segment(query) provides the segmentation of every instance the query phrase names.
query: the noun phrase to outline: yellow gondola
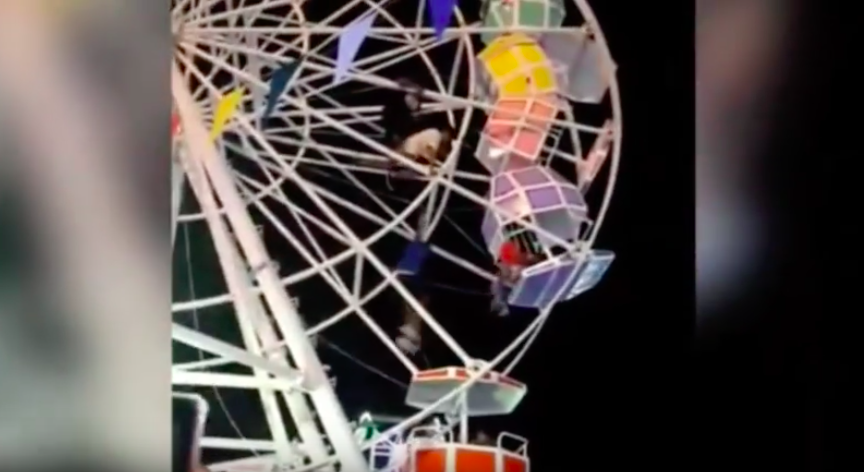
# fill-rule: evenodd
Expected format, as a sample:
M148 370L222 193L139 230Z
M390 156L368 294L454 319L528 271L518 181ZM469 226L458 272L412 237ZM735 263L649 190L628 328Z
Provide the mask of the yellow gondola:
M523 34L508 34L495 39L478 55L478 60L482 66L480 76L482 94L493 101L498 98L518 96L554 94L559 91L554 68L543 50L535 40Z

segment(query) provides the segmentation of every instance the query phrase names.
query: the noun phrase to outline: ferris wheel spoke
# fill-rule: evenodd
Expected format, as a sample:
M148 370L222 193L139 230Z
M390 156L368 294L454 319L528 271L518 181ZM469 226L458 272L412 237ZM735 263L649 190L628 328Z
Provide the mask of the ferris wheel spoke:
M348 125L362 125L369 128L372 133L380 137L384 136L383 131L376 130L374 122L377 118L377 115L370 114L368 115L355 115L349 118L344 118L340 120ZM325 123L318 121L308 124L309 133L320 136L329 135L334 135L334 131ZM342 136L342 133L338 133L337 136Z
M413 363L396 345L378 324L372 318L365 309L352 294L339 275L331 267L320 272L321 277L346 304L354 309L355 313L372 332L405 367L412 375L419 370ZM304 246L292 232L287 230L279 218L259 201L254 203L258 209L270 222L279 234L295 248L300 256L311 266L319 267L328 258L301 218L289 210L301 230L311 244L314 255Z
M478 172L462 171L456 170L452 172L455 180L461 180L468 181L474 183L480 183L487 184L492 180L488 173Z
M304 53L295 47L284 42L282 50L274 52L265 52L243 45L234 44L224 40L219 41L212 38L205 38L195 37L193 41L184 42L184 46L191 49L198 55L205 59L216 56L198 47L202 45L222 51L241 53L251 57L256 57L274 64L284 63L286 59L283 55L289 51L302 54L306 59L301 66L317 71L306 76L298 77L295 81L295 86L330 78L336 61L330 58L313 53ZM406 45L395 48L357 60L353 64L354 68L370 74L402 62L406 59L422 54L429 50L442 44L432 37L418 45ZM316 93L321 94L337 86L329 82L314 89ZM318 58L320 62L312 60L307 58ZM237 71L233 66L230 70ZM273 40L275 44L280 40Z
M283 34L297 35L301 34L314 35L339 35L344 29L344 25L332 25L324 21L320 21L310 25L298 25L286 28L282 27L269 26L253 27L256 33L264 35ZM503 26L484 26L477 22L472 22L449 27L444 31L442 39L446 40L456 37L463 37L486 33L501 34L513 34L514 29ZM389 27L375 27L377 33L393 37L408 34L417 36L423 39L436 38L436 32L434 28L429 26L391 26ZM190 31L197 33L203 31L213 34L231 34L245 31L246 28L217 26L190 28ZM518 33L527 34L537 34L562 32L562 27L524 26L519 26Z
M413 35L399 27L403 26L393 17L393 15L380 5L376 5L373 9L378 18L383 18L389 26L377 26L372 28L368 34L367 38L377 39L399 44L414 44L416 39ZM394 1L399 0L387 0L381 5Z
M212 85L220 72L226 73L230 73L235 69L225 60L228 59L229 53L223 53L225 57L219 57L208 52L195 47L195 51L196 55L206 55L206 57L216 59L220 63L229 65L229 68L212 67L209 73L205 73L190 59L184 55L176 55L180 66L183 68L186 76L194 78L201 84L192 96L195 103L206 103L201 109L202 116L207 117L211 117L214 110L213 103L216 103L222 92L227 92L230 86L224 87L224 91ZM182 44L181 47L188 49L189 44Z
M212 357L201 361L197 361L172 365L172 372L183 371L193 371L199 369L212 369L233 363L233 360L217 357ZM332 316L307 329L306 333L310 338L318 335L330 327L341 321L354 313L354 306L347 306ZM388 288L387 280L383 280L370 290L364 294L358 294L359 305L364 305L379 295ZM284 342L280 342L265 347L262 352L267 353L284 347ZM172 311L175 313L182 311L172 305ZM354 260L362 262L361 258L354 256Z
M340 156L355 161L367 161L372 165L354 165L346 163L307 157L292 157L288 159L292 162L298 162L302 164L330 169L338 169L363 173L367 173L381 175L387 175L388 171L384 169L385 159L376 154L361 152L349 152L342 148L318 143L313 141L305 140L297 140L286 137L276 136L272 136L268 134L268 140L276 143L280 143L294 146L309 145L314 145L315 149L327 152L335 156Z
M289 44L281 40L271 33L262 32L259 28L255 28L255 34L259 34L267 37L268 45L275 44L281 45L280 49L274 52L278 56L284 56L288 51L299 52L303 58L309 55L317 54L323 49L331 45L335 37L326 38L323 42L316 45L310 50L304 50L297 45L307 40L308 35L304 35ZM334 21L351 8L358 0L346 3L339 9L320 22L324 24ZM284 26L280 25L280 29L284 31Z
M218 462L208 465L207 468L210 472L235 472L239 471L246 472L272 472L283 464L275 454L261 454L251 456L244 458Z
M301 50L296 41L292 41L290 44L277 38L273 37L273 30L277 29L283 32L289 32L293 30L305 30L309 26L304 26L300 21L285 17L269 14L259 14L253 19L269 22L280 26L273 26L261 27L254 24L242 26L238 25L230 25L226 27L215 26L206 28L193 28L188 31L198 37L222 37L233 34L240 34L252 37L265 39L268 45L278 44L288 50ZM410 39L404 37L405 35L394 34L393 28L380 33L373 30L368 33L367 38L398 44L411 44ZM306 58L319 55L321 50L333 43L331 38L326 38L324 43L316 45L315 48L305 54Z
M261 201L257 201L253 204L273 226L278 233L286 240L310 267L321 267L321 264L329 258L298 213L293 205L288 207L288 213L300 229L301 233L305 236L306 242L311 247L315 254L311 253L309 248L293 232L288 230L279 218L266 206ZM321 269L321 275L337 293L346 288L335 270L335 265ZM287 196L280 190L276 195L282 197L287 201ZM241 190L248 190L244 185L240 183ZM345 303L351 303L348 299Z
M200 17L192 19L186 23L187 27L196 26L200 29L207 29L200 26L209 26L221 21L228 21L240 15L253 15L272 8L285 7L290 7L297 4L297 0L265 0L253 5L246 5L232 9L227 9L223 12L211 14L205 17ZM243 28L232 27L227 29L236 31ZM203 4L212 3L205 0L198 0Z
M206 74L191 61L188 61L184 55L176 55L181 61L184 77L188 84L193 78L201 83L212 83L220 70L214 68ZM192 93L194 101L199 104L199 108L204 116L208 116L212 114L213 108L213 101L209 100L207 87L196 87ZM229 53L225 52L221 52L220 58L227 58ZM184 47L182 43L178 46Z
M251 450L270 453L276 451L278 442L270 440L252 439L245 438L243 439L206 436L201 438L201 447L205 449L238 450L247 451Z
M179 370L172 370L172 379L174 384L195 387L208 387L250 390L264 389L278 391L286 388L286 384L284 380L271 377L273 376L259 377L251 375L188 371ZM236 363L230 360L229 363Z
M341 156L346 158L350 158L355 161L371 161L375 167L371 167L359 165L353 165L342 162L334 162L317 158L301 156L286 157L287 161L333 169L338 168L360 172L364 172L382 175L387 174L382 165L387 161L376 154L360 152L353 153L348 152L342 148L319 143L311 140L301 139L293 139L288 137L278 136L274 136L267 133L267 139L275 143L284 144L297 147L304 146L314 147L317 150L322 150L337 156Z
M362 123L378 133L383 134L384 129L374 121L380 118L380 114L376 114L367 118L360 116L349 110L348 113L352 114ZM446 170L456 177L460 177L466 180L471 180L483 182L489 182L489 177L484 174L475 174L468 172L451 169ZM377 154L358 152L344 152L353 160L361 160L368 157L377 164L388 161ZM334 109L340 109L340 103L334 99L325 95L321 95L320 98L334 106ZM423 111L428 112L439 109L435 104L424 104ZM327 124L319 120L311 126L326 126ZM347 125L353 124L347 119L342 119L340 122ZM376 111L383 107L375 107ZM343 109L348 109L351 107L341 107Z
M317 241L310 233L304 222L304 217L314 224L319 229L330 235L332 239L342 244L346 249L350 248L350 242L331 227L325 223L294 204L286 205L286 209L303 233L307 242L305 243L295 236L293 232L287 230L281 220L272 216L272 212L264 203L263 199L252 201L253 206L257 208L266 218L275 224L277 230L303 258L309 262L310 267L322 267L322 271L330 274L334 273L334 266L321 266L328 258L319 254L318 260L310 255L307 245L317 248L316 252L322 252ZM263 185L251 178L236 174L235 179L242 194L253 194L256 186L260 189ZM279 187L275 187L269 197L287 202L291 202ZM269 175L266 169L262 167L265 173ZM272 183L275 179L268 177ZM252 185L254 181L257 185Z
M415 163L360 134L350 128L323 114L319 113L315 109L310 109L310 114L328 123L347 134L352 135L362 143L367 145L402 163L402 165L422 174L426 171ZM447 179L443 179L440 175L432 177L438 182L447 186L458 194L472 202L497 213L503 213L501 209L490 205L488 201L482 196L474 193L463 186ZM532 222L526 222L522 224L527 228L546 238L554 244L567 247L569 243L558 236ZM256 133L251 127L250 132Z
M173 322L172 327L172 339L190 346L253 368L261 369L280 379L283 384L283 388L298 388L302 378L301 373L286 366L275 363L268 359L254 355L245 350L208 335L204 334L182 325Z
M260 60L256 58L249 58L245 61L245 65L241 62L244 58L238 53L228 54L235 67L243 67L252 73L257 75L261 75L262 69ZM237 15L228 22L229 26L246 26L248 23L253 22L257 19L259 12L242 15ZM252 89L250 93L251 102L253 107L260 107L264 105L264 92L258 89ZM235 35L234 40L252 47L257 47L257 38L252 35L246 33L244 34ZM246 0L223 0L229 3L227 9L232 10L240 7Z
M186 11L193 12L199 7L198 0L177 0L171 10L172 24L177 23L182 23L186 18L187 13L183 12Z
M181 15L181 20L184 24L190 21L201 20L205 19L208 12L209 2L206 0L183 0L173 9Z
M289 138L272 136L268 135L268 140L275 142L298 146L306 144L313 145L317 149L324 150L336 156L341 156L356 161L368 161L368 165L354 165L342 162L336 162L304 157L290 157L290 161L317 167L380 175L384 176L391 173L382 167L388 161L377 154L359 151L347 151L343 148L323 144L306 140L297 140ZM491 179L488 173L452 170L453 178L478 183L487 184Z
M404 217L401 217L395 212L380 198L354 175L343 167L335 157L326 150L319 148L316 150L325 157L347 179L371 201L379 209L399 224L405 226ZM260 142L267 142L267 138L255 128L250 128L249 134ZM287 165L275 152L271 153L266 153L269 158L283 166ZM263 161L258 154L251 155L245 152L245 157Z
M449 40L439 41L432 37L415 45L408 45L380 53L371 55L365 58L354 61L351 69L357 72L348 71L347 78L373 85L381 86L381 82L385 81L393 86L387 88L399 88L396 84L385 78L376 76L376 73L415 57L422 57L431 50L446 45ZM327 79L332 75L332 71L337 62L330 58L324 58L323 63L312 62L307 64L307 68L318 71L300 80L304 84L323 79ZM342 85L330 81L318 87L314 87L314 91L320 95ZM364 80L371 77L379 80L375 82Z
M353 136L362 143L397 161L403 166L421 174L426 175L428 171L413 161L376 142L331 118L310 108L309 113L330 124L335 128ZM443 185L472 202L498 214L504 219L509 218L504 209L491 205L483 196L475 193L461 185L443 177L439 174L432 177L436 182ZM526 228L545 238L553 244L568 247L569 243L559 236L542 227L530 221L520 223Z
M333 106L328 108L314 107L331 116L341 116L340 121L348 125L362 125L375 133L383 135L383 129L374 123L379 118L379 107L361 106L347 106L343 108L338 108L338 102L332 102ZM313 121L308 119L308 113L303 110L273 113L270 118L297 118L302 117L308 120L302 126L304 132L315 133L320 133L322 128L327 131L329 128L326 124L319 121ZM268 127L264 130L268 135L272 134L285 133L296 135L298 126L295 125L289 128L273 126ZM321 98L319 97L309 97L312 98Z
M326 68L323 73L313 74L305 78L305 82L328 78L336 62L333 58L321 54L320 50L336 37L335 35L306 53L292 43L288 43L277 38L271 38L270 43L282 45L279 50L269 53L223 41L215 41L211 39L199 38L199 42L213 47L226 48L252 56L259 57L278 63L285 60L284 54L291 52L301 54L306 64L313 64ZM409 58L422 55L432 49L446 44L453 39L462 39L454 37L439 41L435 37L430 37L415 43L404 45L373 55L355 60L351 66L358 69L365 69L369 73L397 64ZM369 34L374 34L377 29L373 28ZM336 32L341 32L337 28Z
M319 270L326 270L340 263L350 260L354 252L351 248L351 242L325 222L311 214L306 210L293 203L283 194L270 195L270 198L296 213L301 217L323 231L334 239L343 243L346 248L341 254L334 255L323 261L319 261L317 267L312 267L306 271L306 276L309 277L316 275ZM260 191L265 185L249 177L238 175L237 178L246 186ZM295 283L301 280L296 275L291 278L291 283Z
M424 15L429 9L429 5L426 4L427 1L433 1L431 0L420 0L414 18L412 26L413 28L417 28L423 25L423 19ZM421 33L415 29L414 31L410 31L409 33L415 42L419 41L421 38ZM458 21L463 20L460 8L455 8L454 15Z
M349 71L347 75L351 79L371 85L385 88L398 89L399 85L390 79L375 75L376 72L403 61L406 57L396 57L388 61L366 67L362 60L354 63L355 72ZM467 109L475 109L487 112L495 111L495 104L471 98L445 94L439 91L424 89L423 94L424 98L435 102L444 109L448 110ZM603 127L587 125L575 121L563 120L555 118L547 121L552 125L571 130L594 134L599 134L605 131ZM301 83L307 83L313 80L326 77L331 73L331 69L326 66L311 63L305 65L310 69L315 69L317 73L310 74L305 80L301 79ZM338 86L330 83L321 87L313 88L316 93L321 94ZM441 43L429 42L433 46ZM375 56L370 56L370 58L378 58Z
M383 134L385 130L375 122L379 115L371 113L361 113L357 110L346 109L346 113L352 118L344 118L340 121L350 125L354 123L358 123L363 125L373 132ZM318 90L304 84L299 86L309 94L318 99L328 103L332 106L338 108L342 105L340 102L324 94L314 95ZM327 123L320 120L315 120L313 125L320 127L327 127Z
M294 203L281 192L274 194L270 190L268 197L279 203L284 205L287 210L293 214L297 214L314 225L334 240L343 244L350 253L351 242L330 225ZM248 191L256 190L261 191L270 186L245 175L236 175L235 177L241 186ZM325 261L320 261L319 269L328 270L330 266L323 265ZM301 280L292 279L293 284Z
M408 226L404 220L405 218L394 211L373 191L356 177L353 173L348 171L328 150L318 145L316 150L340 172L342 176L354 185L356 189L364 193L367 198L380 210L387 216L395 221L400 225L404 227Z
M357 215L369 221L382 226L386 226L388 221L374 214L354 203L324 188L312 183L309 183L322 197L337 204L348 208ZM492 281L495 280L495 276L488 271L460 257L455 255L441 247L433 244L429 244L430 249L433 253L479 277ZM410 229L401 229L395 226L392 231L409 241L416 239L417 235L415 231Z
M471 365L473 361L461 346L437 321L426 309L396 277L394 272L366 247L362 240L356 234L333 210L311 185L298 176L293 168L287 167L285 169L299 189L312 201L342 233L351 239L356 245L357 250L382 277L391 277L391 285L403 298L406 302L423 320L426 324L465 365ZM240 127L252 137L256 145L272 156L278 156L277 152L254 128L248 120L239 115L238 119ZM414 205L419 205L422 201L418 199ZM389 230L396 226L391 224ZM427 187L427 192L432 187Z
M309 219L333 237L337 237L347 245L353 247L357 246L338 230L333 228L328 223L323 223L319 218L313 219ZM276 172L284 171L283 164L274 163L272 158L268 161L257 155L255 156L246 156L256 161L257 164L270 170ZM382 202L383 206L387 207L387 217L390 222L398 222L396 228L404 229L413 232L411 228L402 222L398 215L393 212ZM342 206L348 211L356 214L356 209L361 208L357 205L352 203L348 206ZM279 200L289 205L297 211L299 211L297 207L286 198ZM322 189L310 182L306 182L315 192ZM340 199L337 203L346 203L349 201ZM378 233L383 236L385 233L383 230ZM376 221L388 221L382 218ZM278 199L279 195L275 196L270 196ZM370 242L370 238L366 240L367 244Z
M345 106L337 103L327 108L315 107L328 115L335 116L346 114L358 116L359 115L371 115L369 116L361 116L356 119L368 119L381 110L381 106ZM305 117L306 113L302 110L290 110L279 113L275 113L271 116L277 118L283 117L284 118L290 117L294 118L299 117ZM272 131L274 127L268 127L266 131Z
M320 267L311 267L294 272L280 279L281 285L285 287L293 285L315 276L322 268L339 264L353 257L354 251L346 250L326 261ZM230 294L225 294L188 301L176 302L172 304L172 311L176 313L204 309L230 303L234 300ZM303 215L307 220L311 221L323 229L328 226L318 219L301 208L295 206L294 210ZM270 194L269 190L262 185L243 176L239 177L252 186L260 188L259 194ZM280 199L276 197L271 197L283 204L292 205L287 199ZM262 293L259 287L253 287L252 292L256 294ZM330 234L335 237L342 237L338 234Z
M297 162L323 168L339 168L356 172L383 175L390 173L382 167L387 162L386 158L381 157L380 154L360 151L348 151L343 148L322 144L313 140L303 140L280 136L272 136L270 132L278 133L282 130L268 128L266 135L268 140L279 143L295 146L309 145L317 149L325 150L333 155L346 157L354 161L368 161L370 165L354 165L342 162L336 163L319 159L297 156L287 158L292 162ZM454 178L473 182L486 183L490 181L489 173L452 170ZM327 131L342 137L343 133L327 129L320 132L325 135ZM293 129L284 128L284 131L293 131ZM342 120L343 124L348 120Z
M353 115L353 118L342 118L339 122L345 125L362 124L377 132L376 137L383 137L383 128L375 122L380 119L381 106L352 107L342 106L338 101L326 96L320 96L334 106L326 110L316 107L316 109L325 113L332 117L344 113ZM283 130L293 132L294 128L268 128L266 132L270 140L281 141L287 144L299 145L303 143L314 144L315 148L323 149L333 154L348 157L355 161L360 160L368 160L379 166L388 160L378 154L353 150L349 151L333 146L329 146L312 141L300 141L282 137L273 137L269 133L277 133ZM490 180L489 174L464 171L455 169L451 171L455 178L471 181L486 183ZM332 131L343 137L344 133L331 129L327 123L319 120L308 125L308 129L313 132ZM379 174L386 174L387 172L379 168L359 167L352 167L346 164L338 164L349 170L353 170ZM423 104L422 113L436 112L446 109L439 104L433 103ZM319 164L323 166L328 166L324 163ZM318 128L325 128L319 131Z
M490 112L494 111L495 104L467 97L461 97L427 89L423 89L422 93L425 99L430 100L443 110L462 110L475 109ZM400 57L387 62L368 67L363 67L360 60L354 63L356 72L348 72L348 77L357 81L383 88L397 89L401 87L394 81L387 78L375 75L375 73L393 64L400 62L405 59ZM563 120L555 118L547 120L551 125L586 133L599 134L605 131L603 127L587 125L574 121ZM318 74L311 74L307 80L312 80L312 78L325 77L330 73L330 69L317 64L309 64L308 68L317 70ZM319 93L325 92L339 85L328 84L322 87L313 89Z
M285 227L280 218L276 218L271 210L262 203L261 199L252 203L273 224L276 229L291 245L308 264L313 267L319 267L328 257L299 214L295 205L287 206L288 213L298 226L306 240L306 244ZM322 274L331 278L335 276L341 284L341 280L338 277L333 266L322 268ZM271 195L276 197L280 197L287 201L289 200L280 187L276 187ZM259 166L270 182L278 181L266 167ZM253 193L243 182L238 179L237 184L242 193L249 194ZM344 243L350 243L341 236L337 239ZM316 255L310 254L307 244L312 248ZM323 225L318 229L326 230L330 229ZM335 231L331 231L332 236L339 233Z

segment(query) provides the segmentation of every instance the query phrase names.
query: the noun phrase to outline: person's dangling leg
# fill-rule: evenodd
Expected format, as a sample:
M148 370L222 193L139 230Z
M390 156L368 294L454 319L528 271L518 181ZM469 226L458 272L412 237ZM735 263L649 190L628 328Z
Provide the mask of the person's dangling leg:
M521 275L521 266L517 266L508 264L501 264L499 268L498 285L498 295L503 306L499 313L501 316L505 316L509 314L509 298L512 292L514 285L518 283Z
M509 294L508 286L505 283L500 274L499 277L494 280L491 285L492 299L491 311L495 312L498 316L507 316L509 313L509 309L507 301Z

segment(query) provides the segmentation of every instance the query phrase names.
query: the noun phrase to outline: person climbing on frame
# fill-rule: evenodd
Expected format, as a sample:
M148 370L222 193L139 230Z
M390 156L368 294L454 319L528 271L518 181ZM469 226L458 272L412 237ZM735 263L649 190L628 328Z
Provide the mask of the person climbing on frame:
M440 165L447 156L452 148L452 143L454 136L452 129L446 126L442 129L430 127L409 136L401 145L397 150L406 157L430 169L430 175L434 175Z
M394 149L398 148L404 140L414 132L417 126L416 121L421 107L423 91L418 85L406 78L400 78L396 80L398 89L389 94L389 98L384 104L382 112L382 124L384 128L384 140L386 145Z
M401 77L397 82L400 88L396 95L384 105L382 120L385 131L385 143L392 149L408 159L429 168L430 174L434 174L439 166L451 151L455 133L449 126L441 127L422 127L418 118L423 98L423 91L416 83ZM388 187L392 188L388 178L400 175L402 170L400 162L394 159L387 159Z

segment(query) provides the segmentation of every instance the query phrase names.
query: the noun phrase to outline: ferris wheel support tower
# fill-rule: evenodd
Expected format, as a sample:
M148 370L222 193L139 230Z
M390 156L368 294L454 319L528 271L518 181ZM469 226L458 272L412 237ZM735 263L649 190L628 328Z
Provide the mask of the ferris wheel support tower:
M198 198L208 223L213 241L229 292L234 299L233 304L241 335L245 345L252 355L265 357L269 360L284 366L288 365L285 347L271 348L279 345L278 336L269 319L259 296L253 293L246 267L246 262L238 250L233 236L218 211L218 207L209 182L201 169L188 159L187 155L182 155L181 159L193 190ZM297 451L288 437L275 391L259 391L267 422L274 437L274 442L279 446L276 450L280 461L295 462L298 455L306 455L314 462L325 461L329 456L311 410L303 393L297 388L288 390L282 389L278 391L284 400L297 428L303 447L303 451ZM266 380L271 375L260 369L252 369L256 378Z
M331 386L327 374L305 332L303 322L272 263L231 174L229 165L213 144L203 120L178 68L172 64L172 93L184 132L186 147L186 159L191 168L200 171L199 176L212 182L212 192L222 204L227 218L242 251L247 266L251 267L274 319L282 331L282 339L296 367L303 375L302 387L308 394L337 458L344 470L364 470L368 467L342 407ZM300 407L301 411L291 413L298 416L309 413L308 421L297 421L298 430L314 462L327 455L320 432L306 429L315 425L310 412L303 412L306 401L300 392L285 395L290 406ZM232 245L219 244L216 249L221 263L234 265L239 255ZM290 400L290 395L297 395L303 403ZM215 233L221 228L210 228Z

